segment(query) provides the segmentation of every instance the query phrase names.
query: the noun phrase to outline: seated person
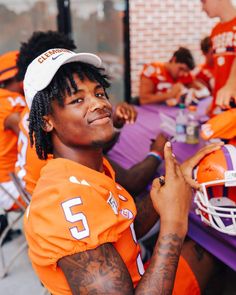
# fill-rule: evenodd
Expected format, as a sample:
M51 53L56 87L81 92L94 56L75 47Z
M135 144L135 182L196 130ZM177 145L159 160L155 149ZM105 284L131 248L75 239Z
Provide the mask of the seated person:
M33 194L31 204L25 217L24 225L29 248L29 253L35 270L43 283L52 294L79 294L84 293L115 294L151 293L156 294L166 293L171 294L180 253L186 232L191 193L191 189L187 182L191 180L192 169L206 152L206 149L180 169L173 156L170 143L165 144L166 177L165 182L155 179L150 197L136 207L132 198L120 185L115 182L114 173L109 164L103 157L103 147L114 135L112 116L112 109L105 90L109 85L102 69L100 59L92 54L75 55L65 50L59 59L48 59L49 53L58 57L58 51L46 52L44 62L40 64L36 58L30 65L25 76L24 85L26 98L30 111L29 122L29 131L31 142L36 145L36 150L39 158L46 160L49 153L53 153L53 157L41 171L41 175ZM161 220L160 234L148 269L144 272L135 233L140 237L157 221L159 215ZM207 146L208 152L221 146ZM202 267L200 272L205 273L206 268ZM191 286L197 287L194 279ZM187 275L182 283L189 280ZM44 75L45 70L49 75ZM39 114L38 109L43 110Z
M16 62L18 54L18 51L11 51L0 56L0 105L1 103L0 112L0 182L2 187L0 187L0 208L7 210L15 210L25 203L19 198L19 194L9 174L14 171L15 164L17 159L17 139L18 141L20 114L25 106L23 94L22 82L18 82L16 79L17 69Z
M212 42L214 63L214 74L215 82L213 96L213 101L209 112L210 116L217 115L221 110L225 110L231 108L231 102L236 102L236 85L235 81L236 73L236 48L235 37L236 15L235 7L233 1L229 0L212 1L207 0L201 1L202 5L202 10L211 18L219 18L219 22L213 27L210 38Z
M173 99L178 100L182 92L184 87L192 83L193 79L189 72L193 69L195 65L193 57L190 51L186 48L180 47L173 55L169 62L155 62L145 65L141 74L140 85L140 104L161 103L167 102L171 105Z
M128 170L124 169L119 165L113 161L111 161L112 166L116 173L116 180L130 192L135 195L141 193L154 177L159 166L163 158L163 150L166 139L163 135L159 135L150 146L150 152L143 161L141 161L129 169ZM47 161L38 159L35 148L31 148L28 133L28 118L29 112L27 106L22 113L19 126L20 130L18 144L18 158L15 169L17 175L21 181L24 188L32 195L34 188L39 177L41 168L46 165ZM46 50L53 47L60 48L65 48L71 50L76 48L74 42L58 32L49 31L47 32L35 32L28 41L22 44L21 46L17 63L18 67L17 80L23 81L27 67L33 59ZM116 130L116 136L113 141L106 146L106 150L111 147L116 141L124 124L129 123L134 123L136 119L137 113L132 105L128 105L127 103L119 103L114 109L113 119Z
M197 66L195 68L192 72L193 76L194 74L195 79L201 82L205 85L207 86L207 87L211 94L214 87L214 65L213 52L212 43L210 37L208 36L201 40L201 51L205 58L205 62L204 63Z

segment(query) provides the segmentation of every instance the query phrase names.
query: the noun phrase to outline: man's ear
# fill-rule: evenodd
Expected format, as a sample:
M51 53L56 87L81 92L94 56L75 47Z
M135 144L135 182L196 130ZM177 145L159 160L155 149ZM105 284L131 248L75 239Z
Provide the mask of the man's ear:
M50 117L51 116L46 115L44 116L43 117L43 124L42 129L46 132L51 132L53 129L53 123Z

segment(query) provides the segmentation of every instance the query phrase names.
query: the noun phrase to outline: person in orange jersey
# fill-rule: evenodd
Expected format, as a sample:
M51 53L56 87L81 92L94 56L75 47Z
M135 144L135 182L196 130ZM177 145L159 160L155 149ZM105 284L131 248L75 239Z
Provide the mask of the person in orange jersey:
M24 228L29 247L29 255L35 270L45 287L53 294L86 294L90 293L111 294L153 293L158 295L162 292L171 294L182 245L186 234L191 193L189 182L196 186L191 177L192 169L205 154L220 147L220 145L211 145L180 168L173 156L170 142L165 145L166 177L154 180L151 195L145 202L136 207L133 199L125 189L115 181L115 175L109 163L103 156L103 146L114 137L114 129L112 117L112 107L108 99L106 90L109 85L99 57L90 53L76 53L63 49L50 49L35 59L28 67L24 81L24 88L27 104L30 110L29 121L29 132L31 143L35 145L38 157L45 161L52 152L53 157L42 170L24 219ZM157 220L159 215L161 220L160 234L148 269L144 272L136 237L142 236Z
M155 62L145 65L141 74L139 96L140 104L159 103L167 102L173 99L178 99L183 91L184 85L192 84L193 79L189 72L193 69L195 65L193 57L190 51L186 48L180 47L173 55L170 61L164 63L160 62Z
M215 85L213 95L213 101L211 113L214 115L220 111L216 108L218 106L223 109L229 109L231 101L236 102L236 85L235 81L236 73L236 36L235 32L236 28L236 10L233 5L231 0L201 0L203 9L207 14L211 18L219 17L220 21L213 29L211 35L211 39L213 48L214 64L215 69L214 71Z
M201 51L205 58L205 62L199 65L194 69L192 73L194 77L205 85L206 85L210 92L212 92L214 88L214 63L213 54L212 43L209 35L201 40Z
M22 93L23 93L22 82L18 82L16 79L17 69L16 62L18 54L18 51L11 51L0 56L0 128L0 182L2 187L0 189L0 207L6 210L15 210L18 206L14 199L16 199L21 202L19 198L19 194L14 184L11 180L10 173L14 172L14 168L17 157L17 142L19 131L19 126L20 114L25 106L25 102ZM13 200L6 192L7 190L13 198Z
M154 176L163 156L163 149L166 139L160 135L150 147L153 152L152 154L148 154L146 158L135 166L128 170L124 169L112 160L111 164L116 171L116 177L130 193L137 194L144 190L147 185ZM18 158L15 170L24 188L25 188L31 195L39 177L41 169L47 162L38 158L34 147L31 148L28 133L28 115L29 111L27 107L22 113L19 126L20 130L18 142ZM34 33L27 42L22 43L17 62L18 69L17 78L19 81L23 81L27 67L34 58L48 49L53 47L60 48L64 48L72 50L76 48L74 42L66 36L58 32L51 31L43 32L39 31ZM114 108L113 119L117 132L113 142L108 145L104 149L104 151L110 148L114 145L124 124L129 123L133 124L136 119L137 113L132 105L123 102L118 104Z

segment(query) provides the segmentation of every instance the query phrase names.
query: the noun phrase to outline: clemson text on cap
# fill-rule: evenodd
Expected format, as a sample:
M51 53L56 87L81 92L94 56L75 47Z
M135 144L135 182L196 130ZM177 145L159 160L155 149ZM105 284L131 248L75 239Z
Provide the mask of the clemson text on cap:
M69 50L65 49L51 49L53 50L49 50L41 55L40 56L38 59L38 62L41 63L42 63L48 58L52 55L62 52L64 52L73 53Z

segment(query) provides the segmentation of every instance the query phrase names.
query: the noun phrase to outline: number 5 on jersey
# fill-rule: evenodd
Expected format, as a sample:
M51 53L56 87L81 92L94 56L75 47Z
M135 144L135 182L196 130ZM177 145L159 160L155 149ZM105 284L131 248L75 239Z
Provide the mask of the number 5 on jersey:
M90 235L90 232L88 224L86 217L82 212L74 213L73 213L72 209L74 206L81 205L82 203L82 201L80 197L75 197L77 198L71 199L62 203L62 207L67 221L68 221L71 223L76 223L81 222L82 228L84 229L80 230L77 226L74 226L70 228L70 232L72 236L73 237L78 240L80 240Z

